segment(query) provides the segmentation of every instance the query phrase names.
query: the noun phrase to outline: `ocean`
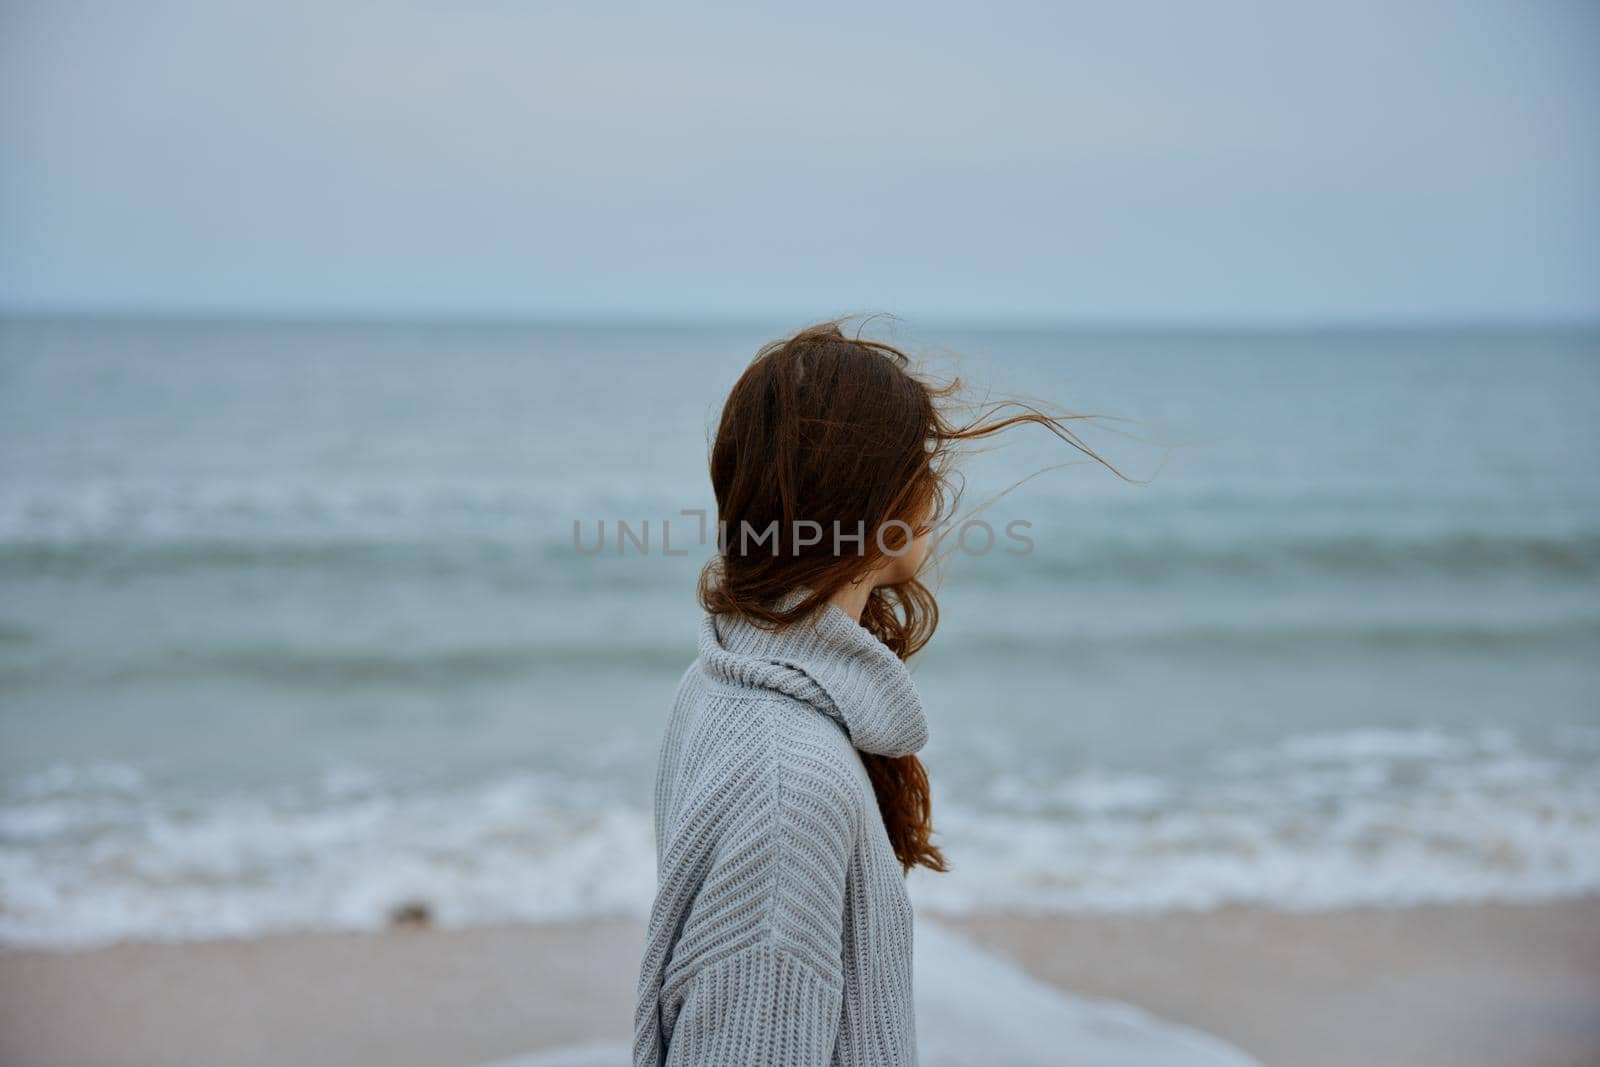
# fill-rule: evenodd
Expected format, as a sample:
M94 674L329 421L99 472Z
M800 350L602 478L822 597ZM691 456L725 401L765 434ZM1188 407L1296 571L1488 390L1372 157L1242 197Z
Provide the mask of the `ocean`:
M463 325L11 320L0 322L0 942L44 946L383 926L397 907L421 902L445 925L644 913L654 886L649 802L655 750L674 685L694 654L696 572L709 555L693 511L714 512L704 461L718 403L759 344L801 324ZM980 526L946 543L937 581L943 623L914 666L929 711L936 825L953 871L911 875L912 898L925 911L1166 911L1241 903L1296 909L1447 900L1528 899L1600 892L1600 333L1594 330L1270 331L951 329L879 324L939 374L1094 415L1072 426L1130 481L1027 427L969 462L963 503L1000 535L989 552ZM1032 551L1006 552L1009 523L1023 523ZM616 534L650 528L649 552Z

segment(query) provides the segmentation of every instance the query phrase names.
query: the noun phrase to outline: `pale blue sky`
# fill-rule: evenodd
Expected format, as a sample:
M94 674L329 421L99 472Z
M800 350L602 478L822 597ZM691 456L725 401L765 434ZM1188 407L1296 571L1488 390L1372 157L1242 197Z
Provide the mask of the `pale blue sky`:
M1591 1L907 5L867 11L854 5L570 5L479 2L0 2L0 307L313 314L803 316L876 308L929 318L1173 321L1600 318L1600 5Z

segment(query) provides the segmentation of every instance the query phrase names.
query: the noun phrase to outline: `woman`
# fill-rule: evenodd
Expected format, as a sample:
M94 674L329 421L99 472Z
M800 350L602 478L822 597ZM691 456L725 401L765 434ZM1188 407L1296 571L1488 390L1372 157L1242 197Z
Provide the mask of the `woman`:
M1038 422L1093 457L1058 420L1026 405L1001 405L958 427L940 410L957 386L935 388L909 373L907 357L885 344L849 338L830 322L765 347L735 385L723 411L710 459L719 516L719 553L702 575L698 657L681 680L659 757L654 803L659 883L639 978L634 1055L635 1065L903 1065L917 1061L912 988L912 912L903 880L911 868L947 869L933 836L928 780L916 755L928 735L922 704L904 662L929 640L937 621L936 602L917 576L939 517L949 509L947 471L954 446L1022 422Z

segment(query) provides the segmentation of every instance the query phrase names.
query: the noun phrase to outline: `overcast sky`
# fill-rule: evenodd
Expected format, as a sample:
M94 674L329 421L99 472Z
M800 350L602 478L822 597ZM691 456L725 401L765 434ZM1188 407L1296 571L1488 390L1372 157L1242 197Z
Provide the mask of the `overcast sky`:
M913 316L1018 320L1259 321L1600 318L1600 4L1593 0L909 5L873 12L868 5L578 5L503 2L345 3L0 1L0 307L310 314L802 316L877 308Z

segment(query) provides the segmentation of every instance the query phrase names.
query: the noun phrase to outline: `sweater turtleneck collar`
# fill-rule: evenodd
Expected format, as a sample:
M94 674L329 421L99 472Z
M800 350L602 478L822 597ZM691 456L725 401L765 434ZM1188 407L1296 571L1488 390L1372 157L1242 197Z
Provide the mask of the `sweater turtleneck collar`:
M778 631L768 631L736 615L703 616L698 641L702 669L708 676L741 685L777 691L803 701L840 724L860 751L893 757L915 754L927 740L927 722L921 700L906 665L885 645L832 602L826 602L809 617ZM790 606L806 595L804 589L784 596L779 606Z

